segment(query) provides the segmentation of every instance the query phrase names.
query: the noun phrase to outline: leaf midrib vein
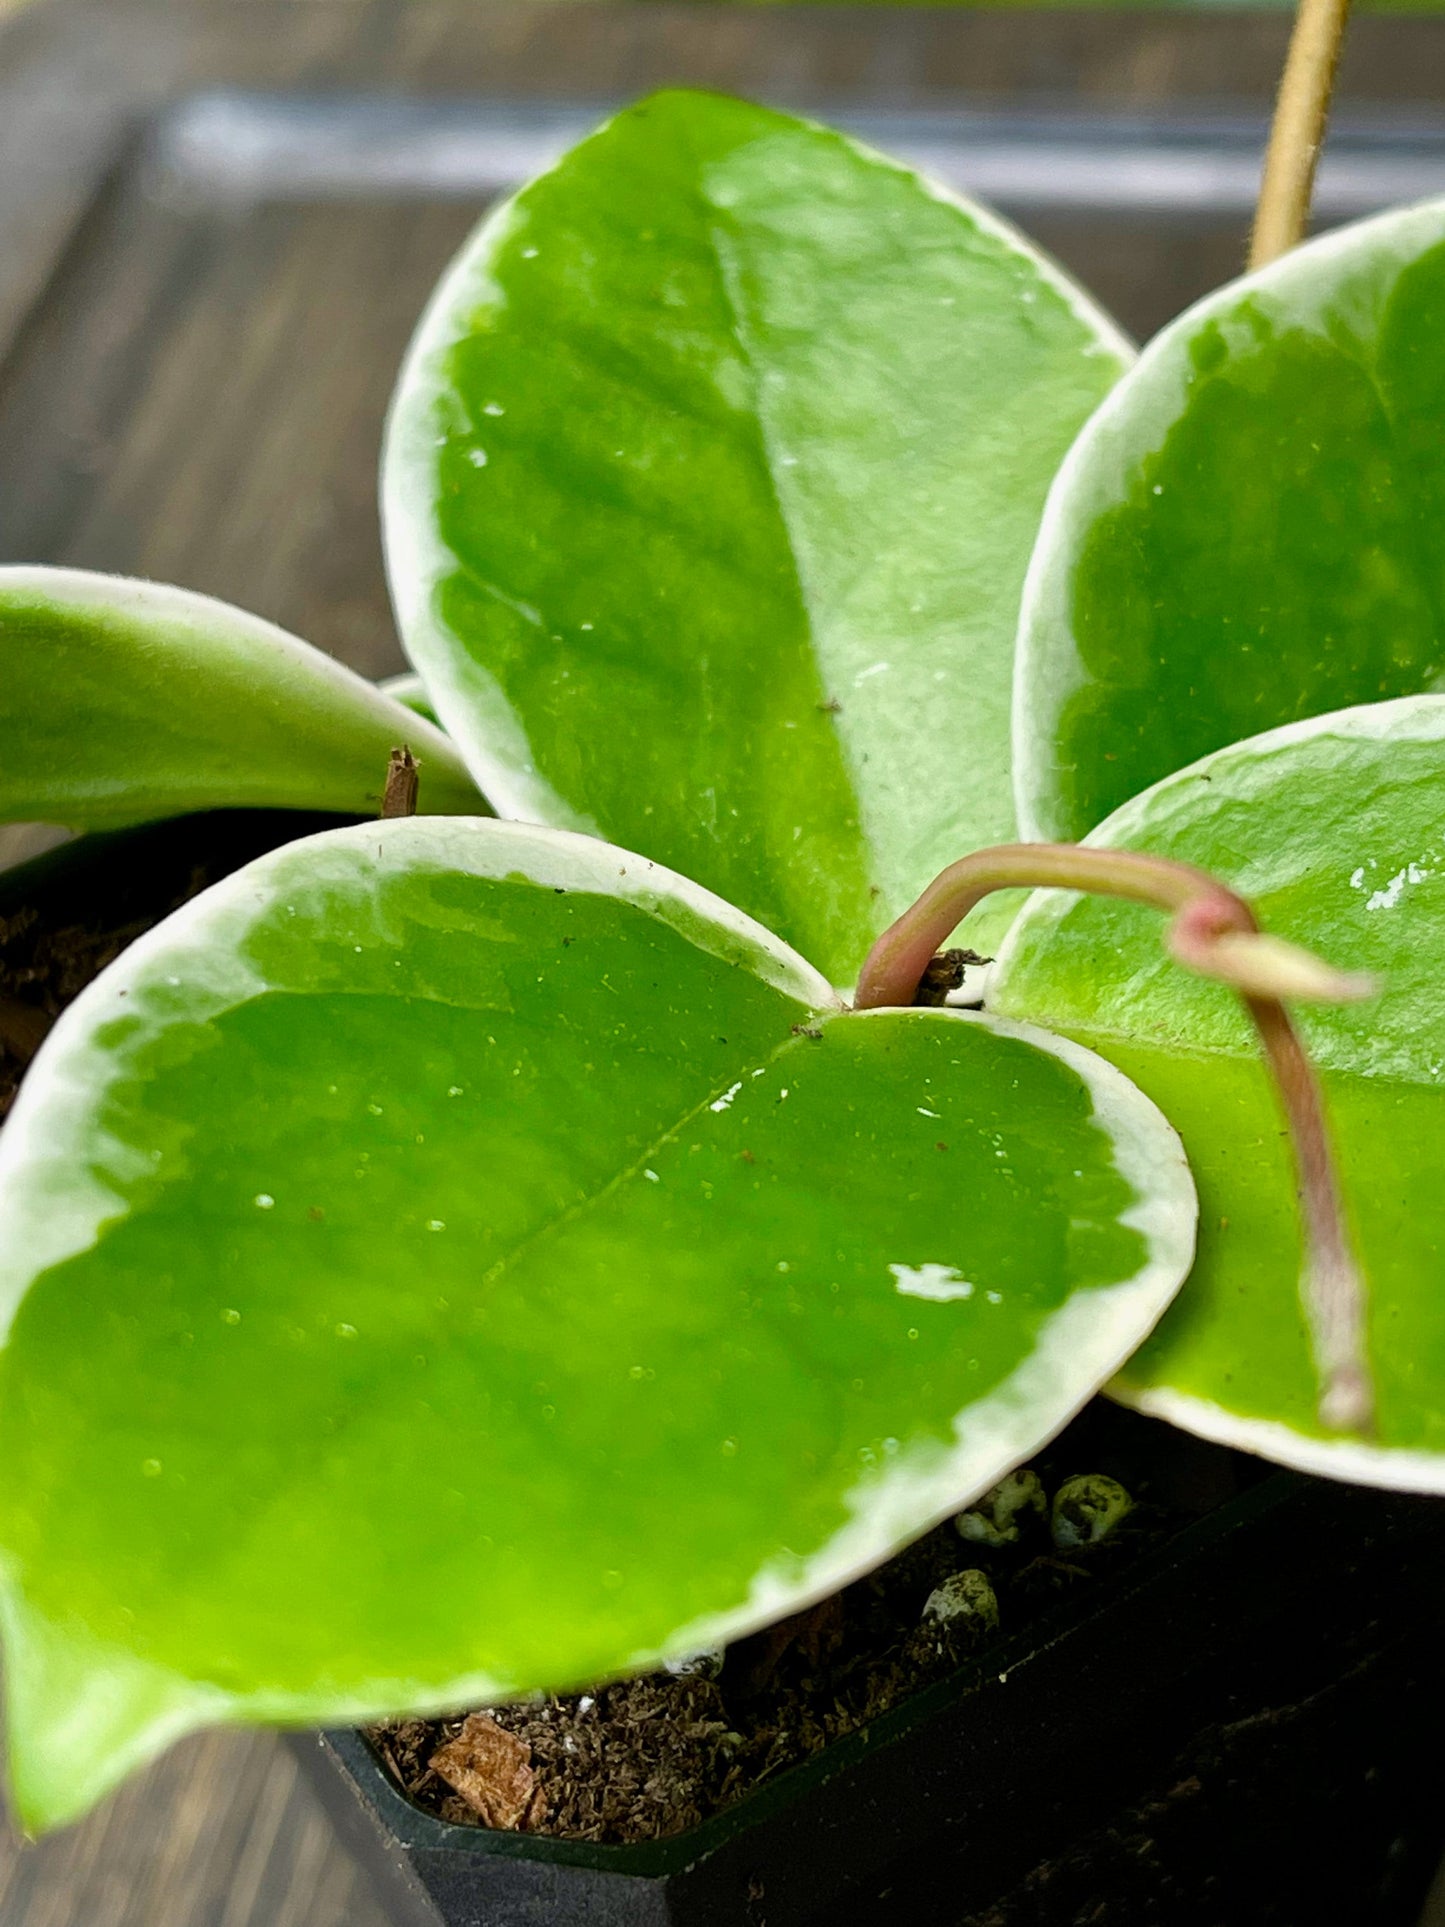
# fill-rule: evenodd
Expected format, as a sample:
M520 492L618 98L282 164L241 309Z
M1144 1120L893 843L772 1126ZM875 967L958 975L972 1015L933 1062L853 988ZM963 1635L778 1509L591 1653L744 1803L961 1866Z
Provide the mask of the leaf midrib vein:
M676 1141L685 1130L727 1090L740 1083L745 1085L759 1070L766 1071L798 1047L799 1040L791 1036L779 1040L760 1065L749 1065L726 1084L713 1089L651 1141L630 1163L611 1175L600 1187L577 1200L525 1235L513 1248L496 1261L482 1274L481 1285L489 1288L522 1262L537 1246L574 1223L639 1176L648 1167L651 1160ZM820 1024L829 1021L829 1013L813 1013Z

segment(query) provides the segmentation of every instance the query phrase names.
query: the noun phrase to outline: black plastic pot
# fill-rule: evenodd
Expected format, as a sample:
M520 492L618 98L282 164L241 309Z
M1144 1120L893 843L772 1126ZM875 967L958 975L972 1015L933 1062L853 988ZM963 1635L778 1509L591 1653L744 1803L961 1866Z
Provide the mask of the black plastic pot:
M959 1672L690 1832L657 1844L605 1847L449 1825L409 1804L359 1733L297 1736L296 1743L346 1838L372 1868L402 1927L810 1927L853 1922L939 1927L1042 1927L1047 1923L1187 1927L1413 1924L1445 1840L1436 1761L1445 1682L1439 1627L1445 1583L1445 1505L1279 1473L1236 1490L1134 1563L1065 1598L1020 1634L1000 1639ZM339 819L233 812L77 844L0 878L0 917L30 905L48 922L115 922L159 912L203 872L213 879L275 843ZM1131 1451L1186 1479L1228 1457L1132 1419Z
M1322 1923L1384 1927L1415 1921L1445 1836L1436 1763L1444 1670L1439 1641L1445 1507L1279 1473L1191 1528L1121 1580L982 1660L694 1831L661 1844L603 1848L447 1825L407 1803L360 1734L339 1732L297 1740L334 1815L392 1895L397 1927L811 1927L850 1921L944 1927L1022 1922Z

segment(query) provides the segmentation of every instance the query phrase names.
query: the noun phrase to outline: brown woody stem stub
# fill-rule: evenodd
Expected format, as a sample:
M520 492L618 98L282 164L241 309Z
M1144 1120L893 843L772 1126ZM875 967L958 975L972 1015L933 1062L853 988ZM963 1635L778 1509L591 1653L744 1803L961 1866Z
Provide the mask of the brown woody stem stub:
M384 786L380 814L383 819L410 816L416 814L419 786L419 766L406 744L391 750Z
M1366 977L1337 971L1309 952L1261 933L1249 904L1207 872L1158 856L1061 844L1017 844L983 850L949 867L876 942L863 965L854 1005L857 1010L910 1005L936 954L970 911L994 890L1017 887L1063 888L1150 904L1170 915L1165 945L1182 966L1227 984L1240 994L1253 1021L1288 1124L1297 1174L1304 1256L1301 1286L1320 1383L1322 1423L1363 1434L1373 1428L1374 1398L1365 1345L1366 1286L1350 1246L1319 1082L1283 999L1346 1001L1369 995L1374 985Z

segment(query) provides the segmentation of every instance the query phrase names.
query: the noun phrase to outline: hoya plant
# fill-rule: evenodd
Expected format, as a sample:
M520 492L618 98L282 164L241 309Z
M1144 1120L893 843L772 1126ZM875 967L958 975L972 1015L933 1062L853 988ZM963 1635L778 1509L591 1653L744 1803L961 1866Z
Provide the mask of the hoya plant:
M386 694L255 619L180 591L32 567L0 570L0 815L98 832L210 807L296 806L353 820L265 855L168 916L95 979L39 1047L0 1140L0 1583L14 1797L32 1828L67 1820L179 1733L215 1721L339 1722L578 1686L737 1637L834 1590L994 1485L1101 1388L1197 1432L1340 1478L1445 1490L1445 1206L1442 771L1445 203L1383 216L1270 259L1135 352L1087 296L998 218L829 130L733 100L673 92L623 112L489 218L440 285L401 373L383 461L387 561L414 683ZM957 931L996 955L982 1010L948 1007L935 958Z

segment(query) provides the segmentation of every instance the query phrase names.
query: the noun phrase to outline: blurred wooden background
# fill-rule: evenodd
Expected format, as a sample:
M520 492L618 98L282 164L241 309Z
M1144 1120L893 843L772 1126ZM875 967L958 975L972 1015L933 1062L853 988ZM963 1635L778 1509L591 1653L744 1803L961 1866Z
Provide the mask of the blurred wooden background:
M370 1883L338 1842L293 1754L270 1734L205 1735L180 1745L80 1826L36 1845L23 1846L9 1831L0 1840L0 1921L7 1927L388 1927L388 1916L369 1890Z
M1154 117L1218 106L1259 119L1268 105L1288 25L1279 14L1013 13L498 5L479 0L51 0L0 20L0 559L60 562L156 576L239 601L376 675L401 667L381 574L374 477L381 420L395 365L427 288L480 209L478 195L286 190L245 191L186 171L166 144L166 106L220 86L335 100L376 96L606 103L676 80L716 86L803 108L1106 112ZM384 1927L384 1918L279 1741L255 1734L200 1738L183 1745L82 1825L35 1848L0 1838L0 1927ZM1173 226L1057 213L1031 225L1138 332L1146 332L1237 265L1246 217L1238 210ZM1441 106L1445 21L1372 18L1356 23L1344 71L1343 102L1406 116Z

